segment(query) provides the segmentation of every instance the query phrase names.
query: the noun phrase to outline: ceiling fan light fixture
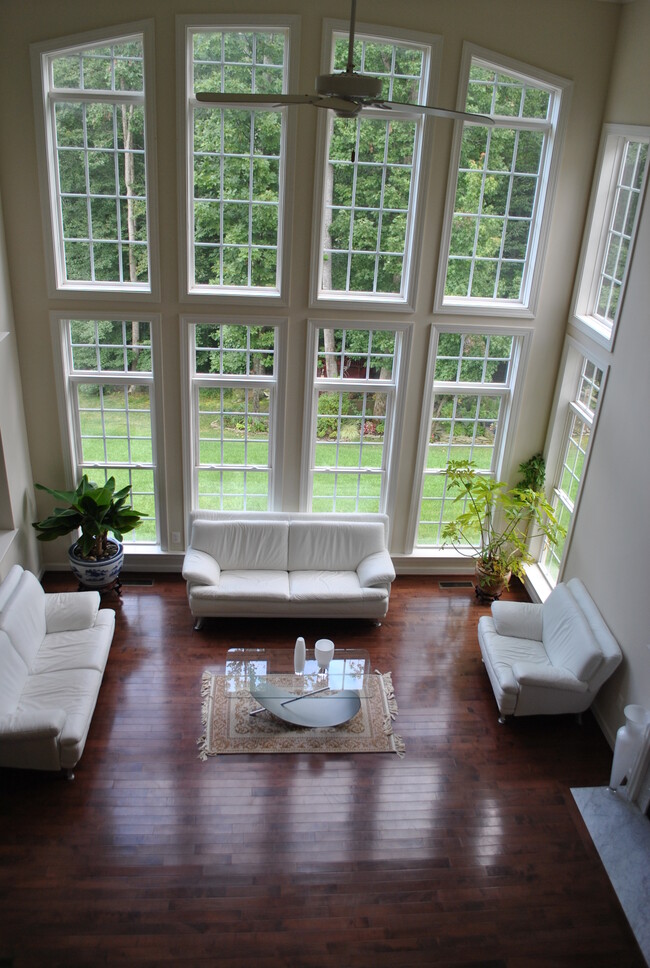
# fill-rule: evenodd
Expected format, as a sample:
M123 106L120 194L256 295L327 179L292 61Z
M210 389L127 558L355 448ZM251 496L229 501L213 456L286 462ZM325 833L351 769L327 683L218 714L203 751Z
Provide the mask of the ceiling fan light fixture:
M382 88L382 82L380 78L369 75L346 71L341 73L318 75L315 82L318 95L325 96L331 95L351 99L375 99L380 96Z

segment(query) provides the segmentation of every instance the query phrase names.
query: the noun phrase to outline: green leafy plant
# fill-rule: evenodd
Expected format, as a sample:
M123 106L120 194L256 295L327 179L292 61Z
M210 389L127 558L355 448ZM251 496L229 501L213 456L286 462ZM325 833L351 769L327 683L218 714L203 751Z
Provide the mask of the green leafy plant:
M51 541L80 529L82 534L75 546L75 550L81 558L98 560L111 556L108 545L108 533L112 533L117 540L121 541L124 534L136 529L146 516L127 503L131 489L130 484L115 492L115 477L109 478L104 486L91 482L85 474L74 491L59 491L37 483L35 487L46 492L59 501L63 502L68 506L55 508L52 514L40 521L32 523L38 533L37 539L41 541Z
M542 453L537 453L524 462L520 463L518 470L522 476L518 486L520 488L531 488L536 491L541 491L544 489L546 468L545 459Z
M478 471L472 461L450 461L447 466L447 478L450 491L458 491L453 503L467 502L466 509L445 525L442 532L443 540L461 552L475 558L485 572L497 579L506 580L511 572L521 579L524 575L524 565L534 560L528 549L528 541L535 537L545 536L553 545L565 534L543 492L530 487L520 486L509 489L507 484Z

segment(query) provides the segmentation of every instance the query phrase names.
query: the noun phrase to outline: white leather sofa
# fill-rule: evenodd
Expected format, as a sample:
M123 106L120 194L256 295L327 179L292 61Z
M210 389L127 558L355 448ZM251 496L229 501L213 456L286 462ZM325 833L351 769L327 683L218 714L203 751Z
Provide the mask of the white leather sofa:
M191 515L191 541L185 556L183 567L190 607L197 629L206 616L249 616L262 617L291 616L368 618L379 622L387 613L391 584L396 574L386 547L387 517L382 515L322 515L274 512L242 514L231 512L196 511Z
M114 633L115 613L112 609L99 609L100 597L98 591L46 594L33 574L15 564L0 586L0 766L44 770L64 770L70 778L83 752Z
M481 617L478 624L478 635L481 652L496 700L502 723L506 717L545 714L579 713L588 709L600 688L616 669L622 658L621 650L581 581L574 578L565 584L559 584L543 604L497 601L491 605L491 615Z

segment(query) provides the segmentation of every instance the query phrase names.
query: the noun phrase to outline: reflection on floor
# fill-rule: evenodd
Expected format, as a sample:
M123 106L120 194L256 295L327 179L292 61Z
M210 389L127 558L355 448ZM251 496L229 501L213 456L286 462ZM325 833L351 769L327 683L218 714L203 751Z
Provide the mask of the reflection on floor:
M612 792L606 787L576 788L571 791L646 960L650 967L650 820L624 798Z

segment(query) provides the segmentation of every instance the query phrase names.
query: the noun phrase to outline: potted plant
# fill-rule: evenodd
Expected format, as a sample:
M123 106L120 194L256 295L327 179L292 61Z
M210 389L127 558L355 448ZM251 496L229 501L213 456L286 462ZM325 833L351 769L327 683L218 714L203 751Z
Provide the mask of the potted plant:
M122 542L123 535L138 527L145 516L127 503L132 486L128 485L116 492L115 477L109 478L103 486L93 483L84 475L75 491L58 491L37 483L35 487L46 492L56 499L65 503L66 507L57 507L51 515L33 524L39 541L51 541L80 529L81 535L68 550L68 555L73 572L83 586L99 589L108 586L118 578L124 556Z
M450 461L447 467L448 489L458 492L454 502L466 502L466 507L454 520L446 523L442 531L443 540L464 554L468 554L476 559L476 594L481 601L489 601L498 598L507 587L512 574L520 578L524 578L524 566L534 560L528 549L528 542L535 537L545 536L553 545L564 532L543 492L523 483L509 490L507 483L479 472L472 461Z

